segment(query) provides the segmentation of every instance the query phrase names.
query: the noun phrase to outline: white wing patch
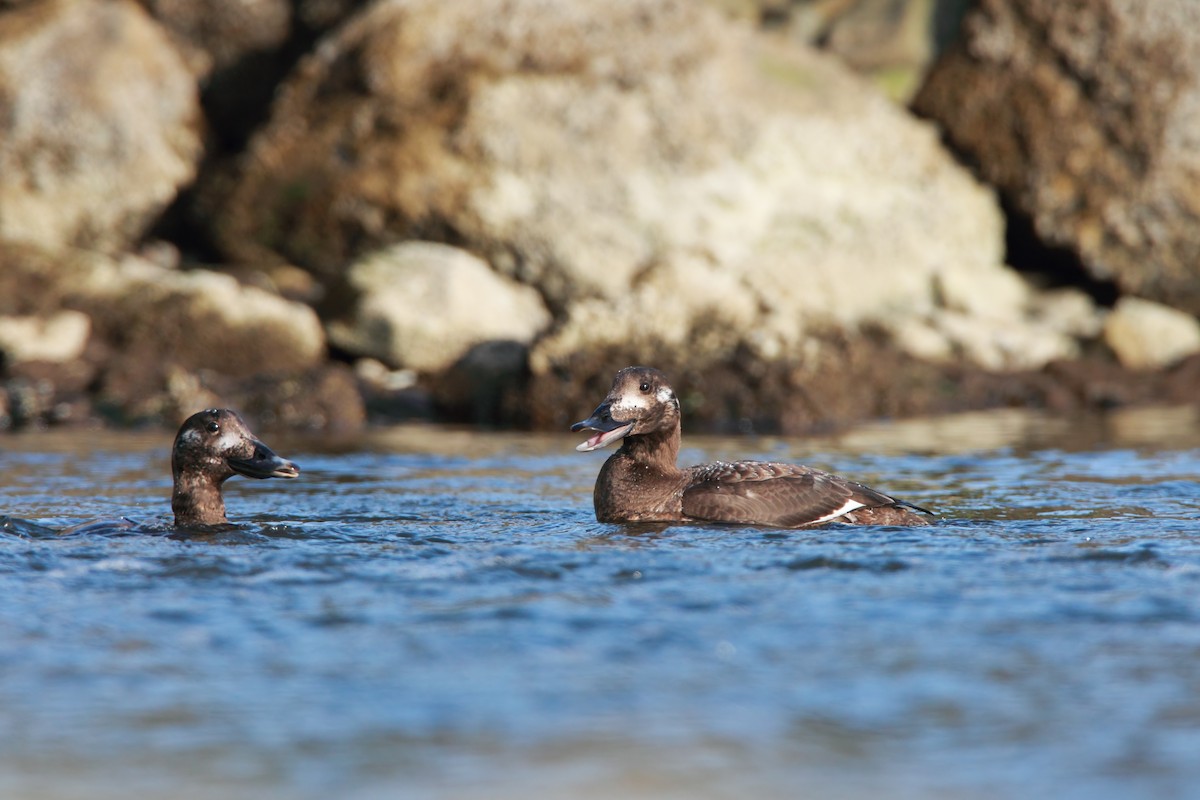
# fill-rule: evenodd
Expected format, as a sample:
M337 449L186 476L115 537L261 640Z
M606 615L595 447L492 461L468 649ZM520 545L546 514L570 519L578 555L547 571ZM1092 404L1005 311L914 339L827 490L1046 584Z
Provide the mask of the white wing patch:
M817 524L830 521L859 508L865 507L865 504L852 499L847 499L843 505L837 509L829 513L806 524Z

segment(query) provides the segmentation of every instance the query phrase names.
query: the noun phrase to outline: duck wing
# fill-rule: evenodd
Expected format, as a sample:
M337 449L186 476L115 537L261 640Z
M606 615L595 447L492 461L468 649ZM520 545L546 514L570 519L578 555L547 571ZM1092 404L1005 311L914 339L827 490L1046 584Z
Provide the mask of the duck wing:
M794 528L831 522L859 509L908 504L863 485L826 472L799 465L744 461L730 463L720 462L690 468L690 479L683 492L682 509L685 516L700 520L764 525L786 528Z

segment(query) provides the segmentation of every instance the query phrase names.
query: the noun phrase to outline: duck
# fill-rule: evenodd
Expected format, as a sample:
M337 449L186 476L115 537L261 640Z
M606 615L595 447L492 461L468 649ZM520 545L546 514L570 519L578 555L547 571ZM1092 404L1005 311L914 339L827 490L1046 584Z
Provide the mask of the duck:
M840 476L802 465L759 461L712 462L680 469L677 464L681 440L681 406L664 373L652 367L632 366L618 371L607 396L588 418L571 426L571 432L590 431L594 434L575 448L588 453L620 441L620 448L606 460L598 476L592 496L598 522L631 523L726 523L777 528L807 528L834 524L926 526L933 512Z
M182 423L174 440L171 459L173 480L172 507L176 527L216 526L228 524L221 484L235 475L258 479L279 478L290 479L298 477L301 469L295 463L279 456L253 434L243 418L235 411L225 408L209 408L193 414Z

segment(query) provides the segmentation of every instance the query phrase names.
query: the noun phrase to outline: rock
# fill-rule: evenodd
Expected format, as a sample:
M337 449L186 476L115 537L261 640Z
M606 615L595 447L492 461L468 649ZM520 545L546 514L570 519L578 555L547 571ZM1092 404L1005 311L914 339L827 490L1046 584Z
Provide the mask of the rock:
M266 428L346 433L360 430L366 424L366 409L351 368L343 363L324 363L313 368L284 375L265 374L238 381L220 380L211 382L212 388L219 392L223 403L242 409Z
M1127 297L1121 299L1105 320L1103 333L1105 342L1116 355L1122 366L1131 369L1155 369L1172 365L1186 357L1200 351L1200 324L1193 315L1142 299Z
M118 408L137 407L143 410L121 416L156 416L160 411L173 379L206 371L239 379L263 373L285 374L314 368L325 356L324 330L313 309L252 286L243 285L230 276L204 270L174 271L130 255L118 260L95 252L65 251L49 254L29 246L0 245L0 258L9 277L18 282L33 276L25 285L42 293L40 298L29 296L21 305L45 316L64 309L89 318L92 332L85 357L101 369L96 384L105 402Z
M42 361L60 363L76 360L82 356L90 333L90 318L79 311L63 310L46 317L20 316L0 316L0 360L9 365L31 361Z
M444 418L469 421L476 425L514 425L527 427L530 420L529 414L523 407L525 385L528 374L528 347L510 340L497 340L483 343L472 348L461 358L433 380L432 398Z
M728 353L745 344L762 357L788 357L803 350L812 331L859 326L903 312L926 313L935 307L938 276L1002 271L1003 223L995 198L945 154L932 127L912 119L834 60L803 50L780 48L700 4L627 0L601 5L488 0L453 3L420 0L375 4L326 39L286 85L227 202L219 204L217 238L232 259L298 262L332 285L355 256L393 241L433 234L452 239L540 293L561 325L533 348L534 370L550 369L572 350L624 337L694 353ZM353 350L397 363L357 341Z
M265 372L287 372L311 368L323 357L325 340L320 322L312 308L282 298L258 288L240 284L232 277L205 270L169 271L131 256L119 261L102 258L89 258L87 270L75 275L67 302L88 312L99 331L148 364L173 364L187 370L208 369L235 377Z
M358 298L346 319L329 323L330 342L351 354L376 358L390 365L422 372L436 372L448 368L475 346L492 341L510 341L526 346L550 321L550 316L536 291L495 273L486 263L467 252L444 245L412 241L372 254L350 267L346 279Z
M32 242L54 248L68 245L117 252L142 236L181 186L193 180L201 153L201 118L195 82L166 35L139 6L127 0L47 0L0 13L0 97L4 98L0 122L0 238Z
M280 49L286 43L292 27L292 5L286 0L140 0L150 13L170 34L186 57L190 67L199 78L206 78L214 71L226 70L242 61L253 62L256 55Z
M1036 292L1014 270L949 271L940 275L937 284L939 307L926 314L897 314L882 323L902 351L916 358L938 362L950 362L963 359L983 369L999 371L1037 370L1055 361L1077 358L1080 353L1080 340L1095 337L1099 330L1100 314L1088 296L1079 291Z
M201 86L205 116L213 135L210 142L216 160L241 150L252 131L263 122L276 88L317 36L347 18L361 0L139 0L170 35ZM215 160L207 165L206 174L214 172Z
M964 22L964 38L940 59L913 103L918 111L943 125L951 144L1031 222L1044 243L1073 251L1094 279L1114 281L1123 291L1200 314L1200 186L1200 20L1194 0L1074 0L981 0Z
M857 71L866 74L892 97L905 101L919 86L920 80L936 55L954 39L964 13L973 0L706 0L733 18L748 20L767 30L781 32L791 39L828 50Z
M1043 323L1061 333L1079 340L1088 340L1097 338L1102 331L1104 316L1090 297L1082 290L1070 288L1064 288L1038 292L1030 297L1030 312L1033 319Z

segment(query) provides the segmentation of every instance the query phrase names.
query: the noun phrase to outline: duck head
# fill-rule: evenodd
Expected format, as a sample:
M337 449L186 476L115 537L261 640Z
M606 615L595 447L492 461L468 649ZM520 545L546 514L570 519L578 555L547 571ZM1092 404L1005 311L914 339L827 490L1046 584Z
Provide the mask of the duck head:
M280 457L253 435L244 421L236 412L228 409L208 409L192 415L183 423L176 436L172 452L172 469L174 481L172 504L176 517L176 524L220 524L226 521L220 486L223 482L236 474L258 479L298 477L300 469L296 464Z
M236 474L258 479L275 478L296 478L300 468L292 462L282 458L254 436L240 415L230 409L207 409L191 416L182 425L175 439L172 455L172 467L176 476L185 471L203 473L222 481Z
M571 431L591 430L597 432L575 449L586 452L602 448L625 437L675 431L679 426L680 406L677 398L665 375L657 369L646 367L628 367L617 373L609 393L589 418L572 425Z

